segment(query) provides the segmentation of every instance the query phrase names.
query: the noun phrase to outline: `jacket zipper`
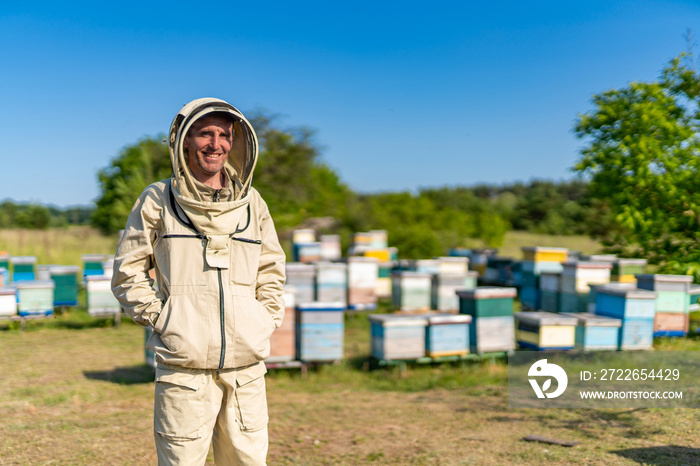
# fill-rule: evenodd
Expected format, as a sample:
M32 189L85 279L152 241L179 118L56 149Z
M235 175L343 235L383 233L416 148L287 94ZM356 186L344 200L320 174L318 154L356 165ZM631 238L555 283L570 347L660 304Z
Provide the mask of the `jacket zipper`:
M245 238L235 237L231 237L232 240L236 240L236 241L254 244L261 244L262 241L260 240L256 240Z
M200 235L195 235L175 234L168 234L163 236L164 240L166 238L196 238L203 239L204 237Z
M225 327L224 297L221 268L217 268L219 288L220 316L221 347L219 367L217 372L224 368L226 348ZM220 202L220 189L217 189L213 196L213 202Z

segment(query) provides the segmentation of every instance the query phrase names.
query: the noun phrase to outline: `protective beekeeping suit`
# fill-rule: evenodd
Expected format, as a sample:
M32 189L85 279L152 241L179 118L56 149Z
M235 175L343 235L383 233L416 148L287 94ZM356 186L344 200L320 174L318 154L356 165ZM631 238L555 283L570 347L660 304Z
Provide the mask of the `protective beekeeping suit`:
M112 290L126 312L139 324L154 328L147 346L155 352L157 362L154 425L159 464L204 464L212 439L216 464L264 464L267 452L267 410L264 375L266 371L263 361L269 354L269 339L274 329L281 324L284 312L283 293L285 256L281 248L266 204L251 184L258 153L257 137L251 125L235 107L219 99L198 99L184 106L171 125L169 139L173 176L146 188L133 207L115 257ZM156 290L148 274L151 268L155 269Z

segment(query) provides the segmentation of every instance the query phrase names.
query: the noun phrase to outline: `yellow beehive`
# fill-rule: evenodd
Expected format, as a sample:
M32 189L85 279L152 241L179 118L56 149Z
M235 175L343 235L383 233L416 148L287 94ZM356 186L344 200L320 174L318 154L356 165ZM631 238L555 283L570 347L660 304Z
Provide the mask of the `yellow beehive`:
M387 248L382 249L373 249L365 251L363 255L366 257L370 257L378 259L381 262L391 262L391 251Z
M523 254L523 258L525 261L544 262L565 262L568 258L568 249L564 248L542 247L522 247Z

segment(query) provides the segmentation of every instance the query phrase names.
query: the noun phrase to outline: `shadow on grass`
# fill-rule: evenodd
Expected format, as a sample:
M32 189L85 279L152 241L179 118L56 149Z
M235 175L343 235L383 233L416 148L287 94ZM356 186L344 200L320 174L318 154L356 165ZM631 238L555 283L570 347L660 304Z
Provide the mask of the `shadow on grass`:
M667 445L669 446L663 446L640 448L634 448L621 450L611 451L612 453L637 462L641 464L656 465L700 464L700 449L681 446Z
M154 382L155 377L153 368L145 363L140 365L125 367L118 367L111 371L84 371L83 373L86 378L94 380L101 380L123 385L129 385L150 383Z

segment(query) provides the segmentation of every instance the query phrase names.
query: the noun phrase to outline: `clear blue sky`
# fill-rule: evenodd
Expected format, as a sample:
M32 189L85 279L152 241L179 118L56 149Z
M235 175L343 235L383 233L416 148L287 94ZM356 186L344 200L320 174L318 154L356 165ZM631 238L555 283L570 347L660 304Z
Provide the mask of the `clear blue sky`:
M204 96L222 97L246 113L259 108L282 115L281 125L313 127L324 161L337 171L343 181L359 192L414 190L423 187L569 178L581 144L570 130L578 114L591 110L591 95L636 80L654 80L666 62L686 49L685 30L700 31L700 1L525 1L259 2L30 2L0 1L0 158L0 197L59 205L90 204L99 194L96 174L125 146L166 131L174 115L185 102Z

